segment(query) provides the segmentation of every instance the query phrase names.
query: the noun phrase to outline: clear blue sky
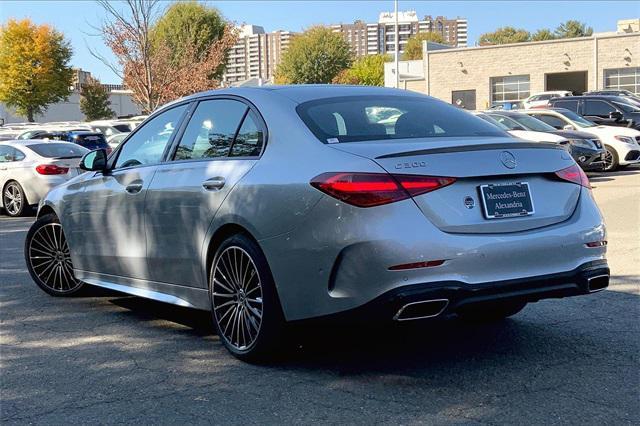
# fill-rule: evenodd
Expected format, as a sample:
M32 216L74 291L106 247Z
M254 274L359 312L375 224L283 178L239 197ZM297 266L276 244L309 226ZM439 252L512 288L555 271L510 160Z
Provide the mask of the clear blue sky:
M510 25L532 31L542 27L555 28L560 22L570 19L576 19L585 22L597 32L614 31L618 19L640 17L640 1L634 1L407 1L399 0L399 10L416 10L419 17L425 15L467 18L469 28L469 43L473 45L481 33L492 31L501 26ZM263 26L268 31L283 29L298 31L315 24L349 23L359 19L369 22L376 22L380 12L393 10L393 0L367 1L290 1L206 1L207 4L217 7L227 19L240 23L249 23ZM103 13L99 5L91 1L35 1L31 0L15 1L0 0L0 22L10 19L28 17L38 23L50 23L65 34L71 42L74 50L73 65L91 72L105 83L119 83L118 77L99 61L90 55L88 45L104 54L109 55L109 51L102 44L100 38L91 35L94 31L90 26L99 24L103 17Z

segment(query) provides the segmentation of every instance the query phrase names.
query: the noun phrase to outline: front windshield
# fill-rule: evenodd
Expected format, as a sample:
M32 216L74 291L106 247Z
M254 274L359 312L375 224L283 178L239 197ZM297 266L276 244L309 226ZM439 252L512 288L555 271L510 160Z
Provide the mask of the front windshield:
M637 106L630 103L623 102L613 101L613 103L624 111L629 113L633 113L640 112L640 107Z
M580 127L585 128L591 127L595 127L596 124L569 110L558 110L557 112L568 118L568 119L572 121Z
M505 131L511 130L507 127L507 126L500 122L496 120L492 117L486 114L485 114L480 113L475 115L490 123Z
M544 132L549 132L556 131L556 129L544 122L533 117L529 116L525 114L518 114L508 116L529 130L533 131Z

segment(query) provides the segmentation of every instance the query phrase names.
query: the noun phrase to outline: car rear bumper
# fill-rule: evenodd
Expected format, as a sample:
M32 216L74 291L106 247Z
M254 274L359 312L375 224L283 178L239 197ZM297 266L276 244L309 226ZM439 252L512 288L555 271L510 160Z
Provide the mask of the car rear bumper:
M481 285L471 285L458 281L446 281L407 285L389 291L360 307L307 321L369 322L374 321L404 321L416 319L441 318L454 314L464 308L472 306L487 305L503 302L534 302L545 299L560 298L591 294L605 289L609 284L610 270L605 260L586 263L571 271L525 278L485 283ZM410 313L406 308L424 303L424 308Z

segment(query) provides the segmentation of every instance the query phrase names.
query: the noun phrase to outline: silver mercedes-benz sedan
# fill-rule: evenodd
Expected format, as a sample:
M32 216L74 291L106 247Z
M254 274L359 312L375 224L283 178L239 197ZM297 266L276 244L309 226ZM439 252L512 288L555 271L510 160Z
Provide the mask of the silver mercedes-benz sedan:
M233 355L253 362L280 352L288 323L312 319L403 321L454 316L478 320L505 318L518 312L528 303L543 299L588 294L608 287L605 225L593 198L588 179L566 151L557 145L517 141L487 122L432 97L394 89L319 85L229 89L202 93L167 104L134 130L108 158L103 150L86 154L81 165L87 172L52 190L41 203L37 220L27 235L25 253L29 271L37 284L52 296L70 295L89 284L174 304L211 311L220 339Z

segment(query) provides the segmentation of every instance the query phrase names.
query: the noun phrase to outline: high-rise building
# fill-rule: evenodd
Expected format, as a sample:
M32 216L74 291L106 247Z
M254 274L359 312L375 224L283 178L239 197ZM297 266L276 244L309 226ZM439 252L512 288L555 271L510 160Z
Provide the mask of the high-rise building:
M393 53L395 49L395 16L393 12L382 12L377 23L365 23L361 21L357 21L351 24L337 24L331 26L332 30L343 35L352 48L352 52L357 56L384 53ZM458 47L467 47L467 19L450 19L441 16L435 17L425 16L421 21L415 11L398 12L399 49L402 53L409 38L419 33L426 32L434 32L439 33L447 44Z
M223 75L223 82L229 85L251 79L258 79L267 80L273 77L276 66L279 62L282 54L288 47L293 33L288 31L278 31L266 33L263 27L254 25L243 25L240 29L238 42L229 50L226 69Z

